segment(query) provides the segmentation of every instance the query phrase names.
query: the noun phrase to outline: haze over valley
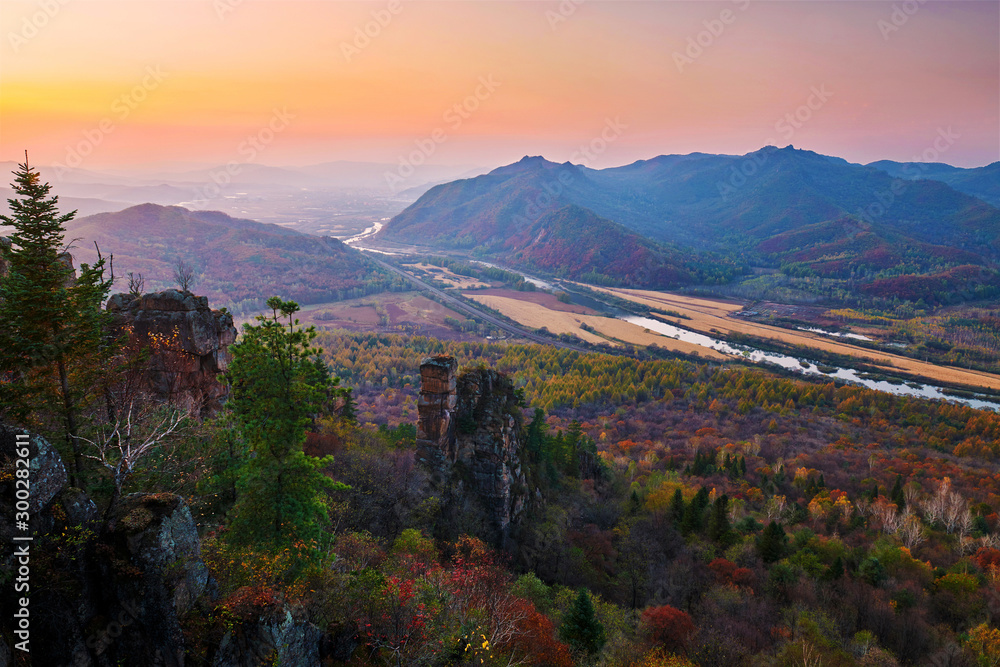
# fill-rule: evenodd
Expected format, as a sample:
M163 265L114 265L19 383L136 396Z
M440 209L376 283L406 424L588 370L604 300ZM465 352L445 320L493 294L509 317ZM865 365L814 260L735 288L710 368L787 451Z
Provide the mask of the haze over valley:
M4 0L0 11L0 305L0 543L0 665L288 667L964 667L1000 665L1000 3L988 0L816 2L572 0Z

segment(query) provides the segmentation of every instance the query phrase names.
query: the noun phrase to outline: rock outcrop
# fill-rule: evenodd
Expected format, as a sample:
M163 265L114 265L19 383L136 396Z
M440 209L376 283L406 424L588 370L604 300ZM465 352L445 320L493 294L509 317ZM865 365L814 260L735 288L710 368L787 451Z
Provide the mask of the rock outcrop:
M113 593L102 600L110 618L118 618L124 629L107 651L143 664L184 664L184 639L179 619L203 592L208 582L208 570L201 558L200 543L195 523L189 509L181 497L174 494L133 493L120 499L112 508L97 550L102 557L99 563L107 591Z
M522 428L519 404L513 385L507 377L493 370L478 367L457 377L457 364L452 357L435 357L424 360L421 366L421 386L417 435L418 460L428 469L432 493L440 497L445 506L445 516L450 516L449 506L454 509L473 497L483 512L486 537L498 546L505 546L524 509L528 495L525 475L522 469Z
M227 391L218 376L227 369L230 358L228 347L235 341L237 333L231 314L209 308L207 298L171 289L138 297L126 294L114 294L108 301L107 310L116 314L119 326L127 330L133 341L152 344L153 353L149 361L148 381L150 390L159 398L172 400L186 406L196 414L208 416L218 411Z
M0 470L2 474L0 484L0 541L8 544L12 543L16 505L16 494L15 481L17 474L17 450L22 448L20 444L27 443L29 458L28 466L30 485L29 496L27 500L28 522L33 532L45 532L53 523L52 508L57 496L67 484L68 478L66 469L58 452L45 438L22 429L12 428L0 423Z
M213 667L255 667L259 665L274 664L290 667L320 667L320 645L323 634L317 627L308 621L302 608L291 610L284 606L277 605L252 622L246 622L230 631L223 637L213 663Z
M132 494L120 499L109 511L107 523L101 528L95 503L81 490L67 487L67 474L60 455L43 437L0 424L0 538L10 545L15 534L16 484L20 443L28 442L31 487L27 501L29 527L33 540L27 544L30 552L30 590L19 594L30 594L31 632L30 652L34 664L69 665L76 667L122 665L183 665L186 644L179 619L205 591L209 581L208 570L201 558L199 537L191 513L181 497L173 494ZM0 559L0 578L12 577L19 564L10 549ZM13 585L3 587L0 603L4 609L13 609L15 592Z

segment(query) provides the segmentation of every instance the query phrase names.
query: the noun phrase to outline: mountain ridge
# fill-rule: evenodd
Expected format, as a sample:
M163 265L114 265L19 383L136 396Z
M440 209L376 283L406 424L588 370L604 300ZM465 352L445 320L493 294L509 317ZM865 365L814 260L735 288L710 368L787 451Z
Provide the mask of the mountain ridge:
M560 250L534 244L530 250L519 247L529 230L538 237L540 220L561 223L560 243L565 245L568 215L574 216L581 230L590 230L597 220L612 222L643 239L684 251L698 264L711 255L728 258L729 268L746 261L775 268L804 262L807 271L838 278L882 279L896 273L940 272L962 265L990 267L1000 262L1000 209L938 180L902 180L878 166L862 165L804 149L768 147L740 156L706 154L662 155L618 167L596 169L529 156L479 176L434 186L386 225L377 236L384 240L460 250L505 260L525 268L541 268L537 258L559 256ZM656 286L632 277L656 273L623 266L613 247L601 248L596 238L589 249L617 268L591 267L604 275L619 273L624 284ZM864 227L862 234L845 235L847 221ZM553 274L575 271L568 263L560 267L544 265ZM608 246L619 245L624 237L617 230ZM705 273L686 270L690 283ZM684 260L678 252L669 259L673 265ZM809 247L787 245L793 238ZM659 261L641 252L645 263ZM989 181L990 171L975 173ZM834 250L840 259L831 261Z

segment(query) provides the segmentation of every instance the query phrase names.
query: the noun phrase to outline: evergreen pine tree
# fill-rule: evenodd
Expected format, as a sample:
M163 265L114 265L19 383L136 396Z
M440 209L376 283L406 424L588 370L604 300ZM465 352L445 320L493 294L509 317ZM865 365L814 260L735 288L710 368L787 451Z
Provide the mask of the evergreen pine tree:
M113 282L104 278L105 261L100 256L94 265L82 264L76 277L64 245L65 224L74 218L76 211L59 215L56 196L48 197L51 186L41 181L39 172L29 166L26 153L25 162L19 165L12 187L19 198L8 200L11 216L0 216L0 222L15 228L8 245L0 245L0 256L8 267L0 283L0 404L13 421L40 429L51 436L72 456L71 481L76 485L81 485L82 453L80 436L81 404L95 395L96 375L104 367L108 347L102 338L108 315L101 309Z
M581 589L573 605L565 615L559 632L560 638L572 647L591 655L597 653L604 645L606 640L604 627L596 617L590 596L585 589Z
M708 491L705 487L701 487L685 510L684 516L682 522L682 533L687 534L695 532L700 532L704 526L704 521L703 517L705 509L708 507L709 501Z
M685 504L681 490L678 487L673 495L670 506L670 515L676 526L680 524L685 514Z
M526 430L526 436L525 447L529 454L536 460L540 459L544 442L545 432L544 410L540 408L535 408L533 418Z
M844 567L842 558L838 555L834 561L824 574L823 578L828 581L834 581L840 579L844 574Z
M629 513L633 515L637 514L640 510L642 505L639 497L636 490L633 490L630 496L629 505Z
M267 301L273 312L273 317L258 316L259 325L245 325L241 339L231 347L232 358L227 375L232 389L226 406L231 410L235 430L251 452L241 467L237 485L238 497L229 526L235 542L280 545L299 539L318 539L328 518L324 490L345 487L334 482L321 471L332 459L311 457L302 452L307 428L321 407L341 390L311 343L316 334L312 327L296 330L291 315L299 309L295 302L284 302L275 297ZM288 327L279 320L279 315L288 318Z
M895 482L890 493L890 498L897 506L898 510L902 511L905 506L905 497L903 489L903 482L901 474L897 474Z
M707 535L710 540L719 544L724 547L729 545L732 541L734 536L730 523L728 513L728 496L724 494L717 498L713 506L708 525Z
M761 534L757 542L757 549L763 561L768 563L777 561L785 556L787 544L787 537L785 531L778 522L771 521Z
M577 420L573 420L565 436L565 440L562 452L561 464L564 474L573 477L580 477L580 460L579 451L583 437L583 433L581 425Z

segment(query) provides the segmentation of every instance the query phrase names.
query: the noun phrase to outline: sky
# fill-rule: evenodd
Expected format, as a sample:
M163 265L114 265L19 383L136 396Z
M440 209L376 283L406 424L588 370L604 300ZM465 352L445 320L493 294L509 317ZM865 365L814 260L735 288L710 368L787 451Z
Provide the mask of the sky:
M379 0L375 2L268 0L5 0L0 3L0 160L20 160L27 148L34 163L90 168L238 163L253 162L284 167L350 159L415 166L424 163L498 166L530 154L602 168L660 155L696 152L743 154L767 145L795 146L864 163L880 159L941 161L972 168L1000 160L1000 4L994 0L817 1L799 0L650 1L554 0L467 1Z

